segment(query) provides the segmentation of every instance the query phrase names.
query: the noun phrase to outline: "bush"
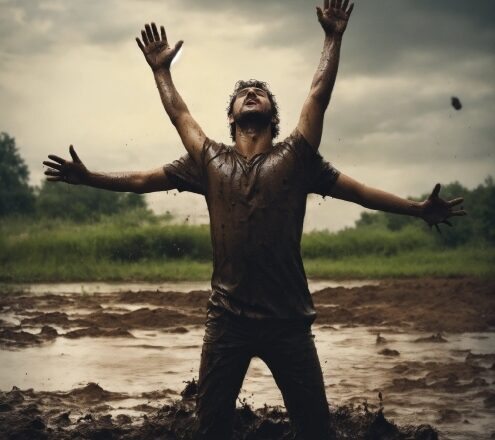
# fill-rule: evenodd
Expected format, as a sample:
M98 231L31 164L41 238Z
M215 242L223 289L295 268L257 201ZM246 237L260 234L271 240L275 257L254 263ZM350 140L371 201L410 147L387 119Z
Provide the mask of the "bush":
M146 208L146 203L144 198L141 194L112 192L84 186L63 184L44 181L37 196L36 203L36 210L39 217L68 219L79 222L93 221L98 219L102 216L115 214L128 210L134 210L140 208Z

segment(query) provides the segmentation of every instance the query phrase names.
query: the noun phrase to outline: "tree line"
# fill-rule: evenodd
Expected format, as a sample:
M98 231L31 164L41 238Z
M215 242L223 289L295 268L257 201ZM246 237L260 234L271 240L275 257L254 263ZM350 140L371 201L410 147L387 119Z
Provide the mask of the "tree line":
M452 227L445 226L441 228L441 236L437 237L446 244L454 246L476 242L482 245L487 244L495 245L495 185L493 177L489 176L480 184L471 190L459 183L455 182L442 186L441 197L448 200L457 197L464 197L463 206L469 214L464 217L451 217ZM372 213L363 212L356 223L356 228L375 226L385 228L391 231L400 231L407 227L416 226L420 223L416 218L381 212ZM419 197L410 197L410 199L420 201L425 200L429 194L424 194Z
M147 210L145 198L141 194L111 192L87 187L53 183L45 181L38 187L30 187L29 182L29 171L16 146L15 139L6 133L0 133L0 218L15 215L56 218L81 222L96 220L102 216L138 209ZM454 217L450 219L454 227L442 226L442 235L435 235L439 241L450 246L455 246L471 243L495 245L495 183L490 175L481 184L470 190L458 182L453 182L442 187L441 196L445 199L451 199L459 196L464 197L463 207L468 211L468 215L462 218ZM352 229L367 230L367 235L372 234L369 228L394 232L403 232L407 229L418 229L427 227L417 218L380 212L363 212ZM410 199L421 201L426 199L429 194L424 194Z
M147 209L145 198L139 194L104 191L84 186L77 186L43 181L40 187L29 186L29 170L16 145L15 139L3 131L0 135L0 218L14 215L45 217L67 219L84 222L97 219L103 215L108 215L139 208Z

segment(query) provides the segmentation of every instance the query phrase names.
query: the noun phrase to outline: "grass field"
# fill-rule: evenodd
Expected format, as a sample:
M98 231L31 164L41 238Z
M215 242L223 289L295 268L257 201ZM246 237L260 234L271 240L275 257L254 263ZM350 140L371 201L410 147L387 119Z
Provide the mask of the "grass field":
M27 218L0 222L0 281L5 282L128 280L208 280L211 275L211 247L208 226L171 225L163 219L132 214L108 218L93 224L80 224L64 221L34 221ZM319 232L303 234L302 249L307 275L312 278L369 278L433 276L444 277L465 276L494 277L495 248L472 244L461 247L448 247L433 233L419 224L395 232L379 227L351 228L337 233Z

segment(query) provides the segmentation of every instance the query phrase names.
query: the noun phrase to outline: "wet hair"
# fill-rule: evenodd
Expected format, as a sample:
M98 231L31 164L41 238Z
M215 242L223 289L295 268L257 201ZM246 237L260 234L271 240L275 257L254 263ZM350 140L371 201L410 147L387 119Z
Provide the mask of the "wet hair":
M260 81L254 79L250 79L246 81L242 80L237 81L234 88L234 92L230 95L227 110L228 117L232 115L234 103L238 93L243 89L251 87L255 87L263 90L267 93L272 109L271 135L273 139L277 137L279 133L279 122L280 124L278 105L266 82ZM235 141L236 124L234 122L230 124L230 132L232 140Z

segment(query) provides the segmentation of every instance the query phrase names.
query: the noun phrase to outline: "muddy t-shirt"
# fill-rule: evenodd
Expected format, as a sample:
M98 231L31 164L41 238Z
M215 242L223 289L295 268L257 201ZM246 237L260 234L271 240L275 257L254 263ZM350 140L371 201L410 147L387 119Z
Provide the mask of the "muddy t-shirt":
M329 194L340 173L310 146L298 130L267 152L257 154L249 160L233 147L205 139L200 163L195 163L191 157L186 156L164 167L166 174L176 188L205 195L209 212L213 257L212 294L209 300L210 311L226 310L237 315L260 319L303 319L311 323L315 318L315 311L308 287L302 260L300 245L308 193Z

